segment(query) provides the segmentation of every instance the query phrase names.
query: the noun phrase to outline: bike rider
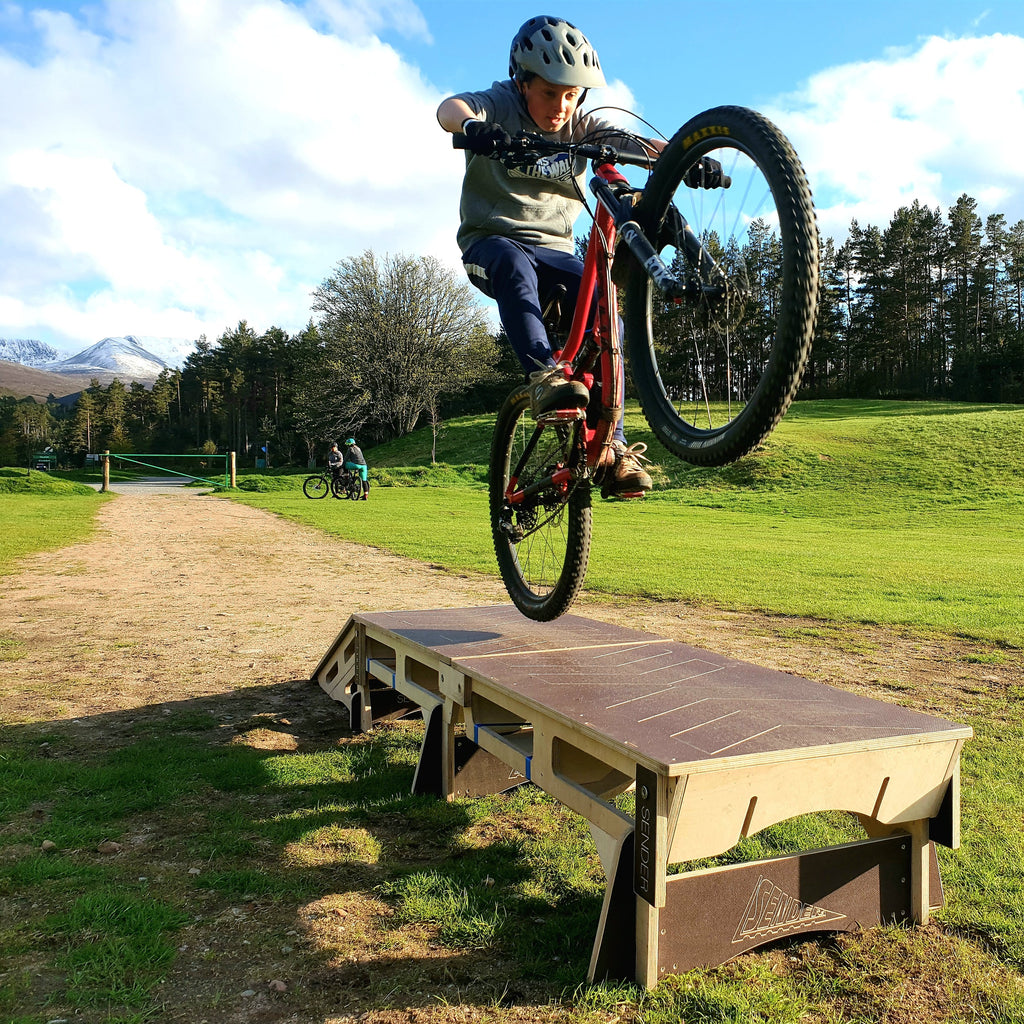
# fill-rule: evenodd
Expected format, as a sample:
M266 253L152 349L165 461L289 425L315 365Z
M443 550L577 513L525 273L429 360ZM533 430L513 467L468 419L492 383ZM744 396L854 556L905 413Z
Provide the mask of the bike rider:
M337 479L340 474L344 460L336 442L333 442L327 458L327 466L330 471L332 480Z
M351 472L356 472L360 476L362 488L362 501L368 500L369 485L368 480L368 468L362 452L352 436L345 440L344 468Z
M575 307L584 263L574 254L573 223L582 207L577 190L583 188L586 163L580 159L556 178L534 176L523 170L507 168L489 155L518 131L539 132L549 139L578 140L593 130L616 130L612 124L579 109L589 88L606 85L597 55L584 34L564 19L541 16L526 21L512 39L508 81L496 82L485 91L460 93L443 100L436 115L444 130L467 135L466 167L460 206L461 224L457 236L469 280L497 303L502 324L519 361L529 376L531 408L534 417L557 408L584 408L590 399L587 389L580 381L569 380L555 362L542 318L541 297L564 285L569 312ZM627 445L620 417L602 463L606 470L602 494L637 494L652 489L652 480L640 462L647 445ZM639 152L638 144L620 135L620 148ZM659 153L666 143L649 139L651 150Z

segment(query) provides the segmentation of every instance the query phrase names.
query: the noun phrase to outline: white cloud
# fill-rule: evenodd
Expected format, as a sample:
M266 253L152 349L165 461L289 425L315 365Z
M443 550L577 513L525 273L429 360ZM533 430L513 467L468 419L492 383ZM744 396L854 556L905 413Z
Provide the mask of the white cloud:
M310 317L310 292L341 258L364 251L435 255L454 265L460 159L434 121L441 93L379 35L387 31L418 42L431 42L428 26L412 0L103 0L83 6L78 17L0 0L0 80L0 336L36 337L68 349L111 335L212 338L244 317L259 330L274 324L298 331ZM1024 38L991 34L973 39L928 38L913 50L891 51L878 60L824 70L767 112L790 136L809 170L825 232L841 238L852 219L884 225L899 206L916 198L947 209L963 191L1013 223L1024 215ZM637 109L629 86L616 80L590 101Z
M22 16L38 35L39 50L30 62L0 50L0 94L19 99L0 108L0 210L11 245L0 251L0 334L30 335L69 345L113 334L170 335L171 329L215 336L242 317L261 328L275 323L295 331L309 318L309 293L339 259L365 250L430 253L454 262L458 179L449 145L432 117L441 96L372 32L388 25L411 37L430 39L421 15L408 0L314 0L305 8L277 0L109 0L81 22L64 13L37 11Z
M890 51L882 59L832 68L813 76L799 93L784 97L774 110L765 110L787 133L804 162L814 189L823 233L843 237L852 218L884 227L898 208L915 200L947 210L961 193L968 193L990 212L1005 213L1011 223L1024 215L1024 38L1005 34L953 40L931 36L915 50Z
M313 0L308 7L313 16L319 15L330 30L344 37L363 36L369 35L386 27L393 27L409 38L421 38L430 42L431 37L422 12L409 0Z

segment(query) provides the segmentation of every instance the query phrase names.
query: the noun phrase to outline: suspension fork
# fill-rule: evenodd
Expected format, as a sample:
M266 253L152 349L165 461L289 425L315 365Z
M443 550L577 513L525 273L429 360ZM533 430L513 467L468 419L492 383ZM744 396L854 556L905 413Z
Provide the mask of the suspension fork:
M590 185L602 206L611 211L616 229L632 255L638 261L657 288L669 299L673 301L721 298L725 292L723 284L710 284L718 265L686 219L674 204L670 205L664 223L671 231L677 248L681 247L688 261L698 272L698 280L683 281L675 275L663 261L655 246L632 217L632 207L616 197L609 181L616 184L615 179L594 178ZM615 172L622 182L629 183Z

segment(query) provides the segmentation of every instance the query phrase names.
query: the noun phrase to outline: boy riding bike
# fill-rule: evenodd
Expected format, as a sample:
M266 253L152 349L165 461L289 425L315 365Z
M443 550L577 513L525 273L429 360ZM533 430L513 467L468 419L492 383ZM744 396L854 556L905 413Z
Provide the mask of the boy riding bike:
M587 160L549 159L544 177L511 167L489 157L517 131L541 132L546 138L568 142L597 131L616 135L615 125L579 109L589 88L606 85L597 54L583 33L563 19L540 16L526 21L512 39L508 80L494 83L489 90L456 94L441 103L436 118L446 131L465 134L468 147L460 208L461 222L457 238L470 282L497 302L501 323L530 381L531 410L535 418L556 409L587 408L590 396L582 381L568 379L555 360L542 318L542 299L563 286L569 314L576 304L584 263L574 253L573 222L583 206L582 193ZM620 417L602 459L602 495L634 496L650 490L653 482L641 463L646 445L627 445ZM666 143L647 139L643 148L623 135L615 143L626 151L650 153L652 163ZM708 166L704 186L713 187L713 168Z
M562 19L535 17L523 24L510 45L509 80L495 83L487 91L460 93L445 100L437 110L438 121L446 131L465 133L469 146L460 207L461 223L457 237L470 282L497 302L501 322L519 361L530 378L531 409L535 416L560 408L584 408L590 397L583 383L568 380L554 359L542 317L542 296L563 285L569 313L575 305L584 264L574 255L572 225L582 206L578 193L587 165L567 166L559 179L534 177L489 158L495 144L524 129L567 141L592 130L614 127L578 109L589 88L606 85L595 50L583 34ZM652 480L639 461L646 446L628 447L621 422L616 425L606 459L611 471L610 493L640 493L652 489Z
M495 418L488 468L488 508L498 570L514 604L526 617L547 622L565 612L580 593L592 545L592 491L599 486L602 496L639 497L652 487L637 446L629 448L622 433L624 361L628 357L640 407L654 436L669 452L696 466L724 466L753 451L776 426L795 397L811 349L818 290L818 236L811 191L798 157L783 132L758 112L732 104L713 107L688 118L664 145L579 111L585 90L604 82L597 56L584 36L560 18L527 21L511 43L510 79L482 92L454 94L438 106L438 121L453 134L453 148L467 150L458 239L468 274L476 286L496 299L510 341L530 379L509 392ZM573 257L572 220L585 207L590 222L583 263ZM564 296L576 303L569 324L558 306ZM625 325L617 314L621 288ZM582 178L594 202L583 197Z

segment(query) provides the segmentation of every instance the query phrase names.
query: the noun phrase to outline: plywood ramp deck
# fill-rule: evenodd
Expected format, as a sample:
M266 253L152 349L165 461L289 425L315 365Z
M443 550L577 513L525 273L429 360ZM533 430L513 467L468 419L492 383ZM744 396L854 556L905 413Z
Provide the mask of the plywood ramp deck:
M663 974L720 962L773 939L814 930L846 930L892 920L924 920L942 898L932 840L956 847L959 840L959 754L971 728L643 632L569 615L550 623L533 623L510 606L360 613L350 619L312 675L325 691L348 707L354 730L420 710L426 723L414 790L447 798L497 792L529 780L588 819L609 882L590 964L590 978L620 977L652 987ZM829 809L856 813L871 839L823 851L806 851L756 864L669 875L668 865L724 853L743 837L799 814ZM613 799L635 786L636 811L625 815Z

